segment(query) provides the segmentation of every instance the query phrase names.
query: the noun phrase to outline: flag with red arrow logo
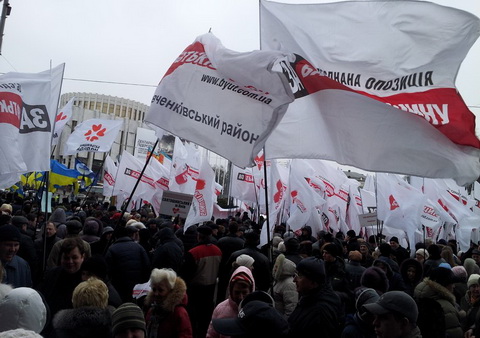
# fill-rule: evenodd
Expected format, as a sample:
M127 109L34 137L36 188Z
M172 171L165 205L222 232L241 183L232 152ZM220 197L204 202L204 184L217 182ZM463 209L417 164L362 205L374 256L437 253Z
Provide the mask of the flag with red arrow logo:
M63 151L63 155L71 155L82 151L97 152L109 152L117 136L123 122L123 120L89 119L78 125L65 144Z

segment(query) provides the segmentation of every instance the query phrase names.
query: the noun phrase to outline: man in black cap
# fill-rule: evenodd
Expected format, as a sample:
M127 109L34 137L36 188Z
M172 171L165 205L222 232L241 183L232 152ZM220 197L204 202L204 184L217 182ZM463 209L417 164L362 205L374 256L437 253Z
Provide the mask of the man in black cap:
M384 294L374 303L367 304L363 305L363 309L375 316L373 323L375 328L375 332L378 338L422 338L420 330L416 324L418 316L418 309L417 305L412 297L402 291L391 291Z
M205 337L207 330L214 308L214 297L215 287L222 255L221 250L211 242L212 229L208 226L202 225L197 228L198 244L187 252L185 256L185 261L181 275L187 283L188 304L187 308L191 321L194 335L198 337Z
M324 263L322 260L314 257L309 257L302 260L297 266L297 273L294 279L298 292L301 297L295 309L288 319L290 326L289 337L338 337L340 333L338 313L340 313L341 303L339 298L327 282Z
M20 245L21 235L19 229L12 225L4 225L0 227L0 259L5 270L4 280L0 282L12 285L14 287L32 287L32 281L30 268L27 262L17 255Z
M395 257L398 264L399 265L410 256L408 250L400 245L399 242L398 238L394 236L390 240L390 245L392 248L392 252Z

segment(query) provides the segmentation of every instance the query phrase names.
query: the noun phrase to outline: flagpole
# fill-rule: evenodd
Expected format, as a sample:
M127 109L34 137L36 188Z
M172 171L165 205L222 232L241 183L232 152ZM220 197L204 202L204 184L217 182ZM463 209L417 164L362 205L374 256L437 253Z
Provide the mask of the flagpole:
M146 162L135 184L129 197L122 208L122 212L120 217L118 221L119 223L117 224L119 224L125 213L127 208L129 205L138 186L146 168L148 165L156 147L159 142L158 138L153 146L151 151L147 158Z
M268 250L269 260L272 265L273 261L273 248L271 244L270 227L269 208L268 193L267 172L267 167L266 156L265 147L263 150L264 158L263 162L264 166L264 171L265 193L265 199L266 209L267 219L266 217L267 240Z
M100 172L103 168L106 157L106 153L104 153L103 159L99 168L95 174L92 184L90 185L88 189L84 200L81 206L82 211L85 205L92 188L97 179L98 176ZM84 177L86 176L84 175L83 175Z

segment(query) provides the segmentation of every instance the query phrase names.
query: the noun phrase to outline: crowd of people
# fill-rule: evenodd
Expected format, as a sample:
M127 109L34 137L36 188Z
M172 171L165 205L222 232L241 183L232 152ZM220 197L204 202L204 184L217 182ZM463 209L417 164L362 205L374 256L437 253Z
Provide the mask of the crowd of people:
M262 221L252 221L247 212L183 229L181 220L156 216L147 205L136 211L125 213L106 203L84 206L74 203L57 206L50 214L44 215L33 201L10 201L2 195L0 228L0 337L314 337L480 337L480 251L474 242L466 253L459 251L455 240L426 240L404 249L397 237L386 238L380 234L366 237L351 230L344 234L324 231L314 234L308 225L295 233L282 225L275 225L270 244L259 247Z

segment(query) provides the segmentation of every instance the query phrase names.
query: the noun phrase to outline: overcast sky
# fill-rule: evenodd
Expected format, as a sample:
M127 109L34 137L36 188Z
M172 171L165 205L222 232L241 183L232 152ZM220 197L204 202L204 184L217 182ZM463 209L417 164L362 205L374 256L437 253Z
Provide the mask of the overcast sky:
M259 49L259 0L179 0L173 1L151 0L84 0L80 1L64 0L10 0L12 11L6 22L0 61L0 74L11 71L26 72L38 72L48 69L51 61L53 66L66 62L62 93L73 92L90 92L118 96L149 104L156 85L176 57L198 36L211 30L227 48L238 51L247 51ZM457 78L457 87L470 109L480 116L480 42L477 41L463 63ZM480 0L434 0L439 4L459 8L480 16ZM139 86L86 82L71 79L131 83L145 85ZM289 0L281 2L298 3L333 2L329 1L301 1Z

